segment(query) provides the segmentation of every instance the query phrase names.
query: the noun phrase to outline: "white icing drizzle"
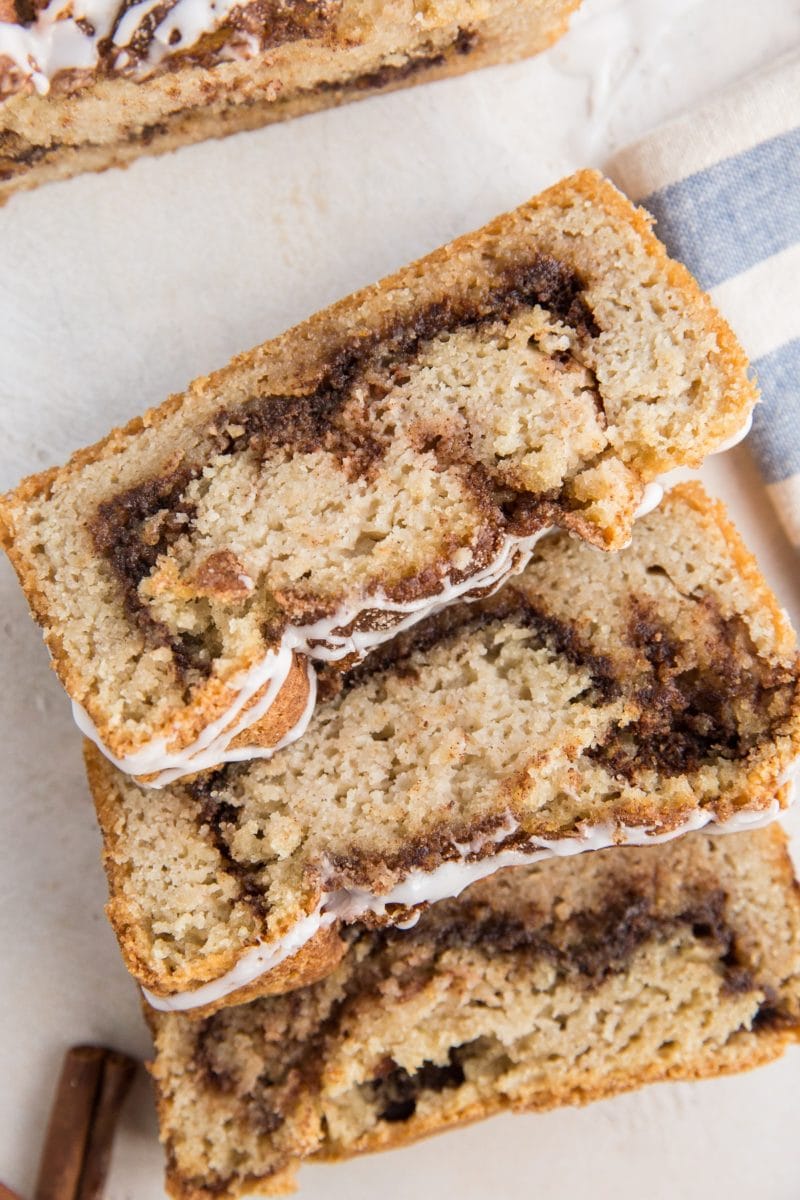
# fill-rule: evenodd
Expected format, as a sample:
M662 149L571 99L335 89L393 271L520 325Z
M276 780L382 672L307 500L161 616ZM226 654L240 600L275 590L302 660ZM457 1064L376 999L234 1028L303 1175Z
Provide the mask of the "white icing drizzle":
M454 585L446 577L438 594L403 603L390 600L378 592L358 602L342 605L336 612L310 625L286 627L278 650L269 650L263 661L242 674L231 685L237 697L227 711L203 731L194 743L180 750L168 750L169 738L157 738L131 754L118 759L107 749L89 715L79 703L73 700L73 711L77 725L120 770L136 776L155 775L149 786L160 788L185 775L228 762L268 757L303 736L313 713L317 678L309 665L310 696L305 711L287 735L274 747L247 746L233 751L227 748L238 734L261 718L272 704L289 673L293 650L318 661L337 661L350 655L362 656L399 633L456 601L478 592L488 595L497 590L512 573L523 572L539 539L555 530L552 525L528 537L506 536L496 557L476 574ZM634 520L653 512L664 497L664 487L656 480L645 486ZM345 631L365 613L385 612L400 619L386 622L385 628ZM741 429L713 452L721 453L744 439L753 423L751 414ZM251 698L269 683L268 690L261 699L236 720ZM252 588L254 582L244 573L241 581Z
M658 479L650 483L646 484L639 507L634 512L634 520L649 514L660 504L664 494L664 487ZM751 411L742 427L712 451L712 455L724 453L741 443L748 435L752 427L753 417Z
M289 675L294 650L320 661L337 661L352 654L360 657L404 630L454 602L477 591L487 595L497 590L510 574L520 572L528 562L539 539L552 531L550 526L524 538L507 535L497 556L485 567L468 578L452 585L447 577L438 593L405 603L396 602L379 593L365 597L362 601L342 606L332 614L306 626L287 626L277 650L270 649L262 661L240 675L232 685L237 694L233 704L187 747L170 751L167 737L156 738L138 750L120 758L109 752L84 707L73 700L73 714L80 730L89 737L119 770L134 775L156 775L149 785L160 788L185 775L227 762L269 757L304 734L313 713L316 694L316 672L308 662L309 700L303 713L289 733L276 746L228 748L236 736L267 713ZM385 628L347 631L364 613L384 612L398 619L387 621ZM264 687L265 694L248 709L246 704Z
M661 503L664 495L664 488L659 479L646 484L639 507L634 512L634 520L649 514ZM740 429L711 452L714 455L726 452L742 442L748 435L752 427L753 419L751 412Z
M648 514L658 507L662 500L664 495L664 487L657 481L646 484L640 504L633 514L633 519L636 520Z
M527 866L554 856L561 857L616 846L641 846L662 843L701 829L714 834L738 832L766 825L779 815L781 805L775 799L767 809L741 811L721 822L712 809L698 808L681 826L659 833L648 826L618 826L610 822L584 827L579 836L554 839L533 839L536 849L530 851L502 850L473 862L469 859L488 844L500 844L519 827L512 816L491 836L468 844L455 844L459 857L428 872L414 871L383 896L359 889L343 889L323 894L315 909L276 941L259 944L244 953L230 971L192 991L161 998L142 988L149 1005L161 1011L181 1012L215 1003L262 976L296 953L321 930L340 920L354 922L367 911L385 917L388 905L412 907L458 896L466 887L507 867ZM399 928L411 928L419 914L404 922Z
M262 663L248 672L233 705L203 731L196 741L179 751L168 751L166 738L156 739L141 749L121 759L112 755L102 742L94 725L85 709L76 701L72 702L74 718L81 732L92 740L118 769L134 774L159 773L150 786L160 788L187 774L206 769L225 762L241 761L257 757L268 757L298 739L305 731L315 708L317 685L316 674L311 663L307 663L308 697L304 710L292 728L273 747L248 747L230 748L230 744L237 735L264 716L274 702L288 675L292 664L292 650L282 644L278 651L269 651ZM237 722L236 717L258 691L266 685L263 696L243 713Z
M95 68L99 61L98 43L114 34L112 44L119 52L112 64L118 69L131 66L131 73L138 78L148 75L168 54L191 47L203 34L215 29L241 0L177 0L156 27L144 57L131 50L131 43L144 21L162 0L141 0L126 11L115 30L114 25L121 8L120 0L53 0L38 13L35 22L28 26L0 21L0 57L11 59L22 75L31 81L40 94L48 93L54 75L63 70ZM230 55L247 53L248 41L242 38L242 46L225 48Z
M734 434L718 446L713 452L715 454L726 452L742 442L748 435L752 427L753 421L752 411L748 416L743 426Z

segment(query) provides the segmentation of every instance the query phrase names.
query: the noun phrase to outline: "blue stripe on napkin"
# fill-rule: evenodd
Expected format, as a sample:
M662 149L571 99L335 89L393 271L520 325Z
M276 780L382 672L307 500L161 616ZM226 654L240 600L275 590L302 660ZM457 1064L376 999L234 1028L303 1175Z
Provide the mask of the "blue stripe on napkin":
M769 495L793 544L800 550L800 53L795 51L619 152L611 164L611 174L656 217L656 232L673 256L683 261L725 313L727 309L746 351L750 354L764 399L754 413L753 432L747 443L758 464Z
M800 240L800 128L796 128L663 188L641 201L656 218L658 235L695 275L704 288L710 289Z
M758 359L753 363L762 392L763 402L756 411L750 444L766 482L776 483L800 472L800 336L785 344L778 349Z

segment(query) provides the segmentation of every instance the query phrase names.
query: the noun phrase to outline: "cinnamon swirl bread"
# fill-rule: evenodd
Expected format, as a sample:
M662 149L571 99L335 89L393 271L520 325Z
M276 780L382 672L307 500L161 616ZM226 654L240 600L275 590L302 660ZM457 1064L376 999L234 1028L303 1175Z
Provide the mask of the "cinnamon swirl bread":
M127 164L143 153L162 153L188 143L248 129L379 93L534 54L561 37L579 0L408 0L386 0L378 5L359 0L171 0L158 4L132 4L115 0L0 0L0 203L14 191L92 170Z
M245 355L58 468L30 478L0 500L0 532L83 727L125 771L158 782L267 751L302 733L313 707L315 678L309 659L348 666L381 642L451 601L484 595L525 565L540 534L558 526L606 550L625 545L646 485L663 470L700 461L742 428L756 397L741 348L684 268L668 260L644 216L595 173L583 171L538 198Z
M354 930L348 954L330 978L289 996L264 998L196 1022L179 1015L148 1014L156 1042L155 1076L162 1137L168 1154L168 1192L180 1200L218 1200L254 1191L271 1196L293 1190L295 1171L303 1159L335 1159L394 1146L502 1111L539 1110L589 1101L660 1080L694 1079L751 1068L779 1056L800 1031L800 898L781 830L775 828L722 838L695 834L670 845L600 852L575 862L554 861L502 873L427 911L412 932Z
M230 765L153 794L119 772L87 742L89 775L104 836L112 920L127 964L159 1007L206 1012L262 993L289 990L329 972L343 952L342 930L350 923L408 923L423 904L456 894L472 881L502 868L609 846L658 841L709 825L723 832L765 822L777 813L787 771L800 749L800 671L794 635L722 511L696 484L670 492L662 508L638 522L631 547L611 557L563 533L541 542L528 569L491 599L450 608L396 638L344 677L332 674L323 682L334 694L319 706L304 740L269 760Z

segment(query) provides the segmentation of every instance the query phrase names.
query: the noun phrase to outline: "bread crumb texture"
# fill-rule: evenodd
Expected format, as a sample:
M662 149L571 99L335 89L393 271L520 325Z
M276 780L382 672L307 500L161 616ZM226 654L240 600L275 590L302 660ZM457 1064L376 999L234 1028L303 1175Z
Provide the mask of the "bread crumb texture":
M188 990L229 970L250 945L277 940L336 889L363 889L381 896L413 874L468 856L472 862L502 850L532 850L538 839L574 839L598 823L623 840L629 827L668 835L703 813L718 821L771 806L788 767L800 750L800 680L795 636L721 509L696 485L685 485L668 494L661 508L639 522L630 548L611 556L563 533L540 542L528 570L488 601L452 607L391 642L347 675L322 676L330 697L320 704L304 739L270 759L233 764L157 792L140 787L89 749L90 777L104 833L112 918L129 966L148 987L162 994ZM383 920L401 921L408 911L390 904Z
M235 5L214 28L200 32L193 44L183 36L166 56L142 75L139 61L148 55L157 27L146 13L122 54L110 38L94 43L101 55L97 69L60 70L51 81L49 93L40 96L9 59L0 59L0 205L13 192L89 171L127 164L143 154L165 153L183 145L273 123L368 96L532 55L549 46L566 31L569 18L580 0L392 0L369 0L263 0Z
M606 550L626 545L645 483L676 465L694 464L742 425L755 397L741 350L684 269L666 259L645 218L596 173L583 172L498 220L246 355L57 469L26 481L0 502L0 531L68 692L86 708L107 748L120 757L164 736L172 750L187 746L234 702L242 672L260 662L288 631L346 612L359 629L380 629L387 638L409 604L440 598L485 571L511 543L555 524ZM511 554L507 570L521 570L523 559Z
M233 1196L249 1191L280 1195L293 1187L295 1167L306 1158L337 1159L398 1144L503 1110L532 1110L585 1102L655 1080L696 1078L748 1068L777 1056L796 1035L800 1018L800 906L783 833L775 828L717 838L698 834L647 849L615 849L503 872L472 887L461 899L433 906L412 931L359 931L338 970L323 982L282 997L263 998L200 1021L150 1013L157 1051L153 1066L171 1195L186 1200Z

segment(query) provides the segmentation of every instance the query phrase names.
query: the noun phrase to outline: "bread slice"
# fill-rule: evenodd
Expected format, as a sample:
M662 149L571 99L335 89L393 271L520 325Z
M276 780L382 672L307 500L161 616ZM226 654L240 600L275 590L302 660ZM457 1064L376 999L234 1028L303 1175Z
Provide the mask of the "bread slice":
M151 4L137 12L115 0L91 0L91 31L76 20L87 8L78 1L66 17L64 4L0 0L0 204L12 192L87 171L125 165L144 153L162 153L188 143L250 129L352 100L534 54L561 37L579 0L430 0L386 0L378 5L361 0L218 0L214 6L178 1L155 12Z
M490 600L454 607L407 632L346 676L337 694L320 705L303 741L268 760L228 766L153 794L118 772L89 744L89 776L103 832L110 891L109 913L128 965L161 1007L207 1012L261 993L283 991L320 977L342 957L342 926L352 922L404 924L415 917L420 904L460 892L470 881L508 866L610 845L659 841L711 823L724 831L766 821L777 813L776 795L800 747L800 667L793 633L721 509L696 484L670 492L661 508L639 522L630 548L611 557L563 534L541 542L529 569Z
M590 1101L659 1080L694 1079L747 1069L776 1058L800 1032L800 897L782 831L775 827L719 839L698 833L665 846L613 850L504 872L427 911L412 932L358 930L342 963L330 978L288 996L263 998L197 1022L176 1014L147 1013L157 1045L154 1065L162 1139L168 1150L168 1194L181 1200L216 1200L254 1191L271 1196L293 1190L295 1170L304 1158L337 1160L366 1151L388 1148L505 1110L539 1110Z
M456 599L484 595L525 564L540 534L556 525L608 550L626 544L646 484L671 466L697 464L743 425L756 397L741 349L683 268L669 261L649 229L648 219L594 172L582 172L505 216L258 348L58 468L33 477L0 500L0 532L84 729L124 770L159 783L227 761L262 753L301 734L313 709L315 677L307 658L349 664L396 632Z

